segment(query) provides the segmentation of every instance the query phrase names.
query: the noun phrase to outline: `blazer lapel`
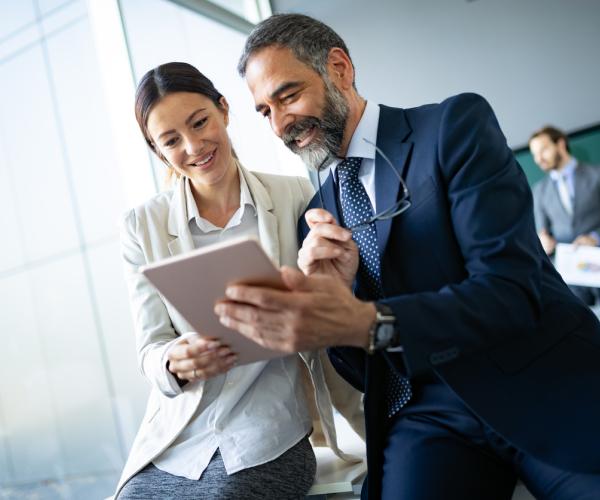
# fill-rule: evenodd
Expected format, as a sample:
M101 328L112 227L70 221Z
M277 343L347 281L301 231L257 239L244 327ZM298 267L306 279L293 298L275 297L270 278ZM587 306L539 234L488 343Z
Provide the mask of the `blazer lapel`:
M260 180L249 171L242 167L240 167L240 174L244 176L255 205L257 212L259 238L262 246L265 251L276 265L280 266L280 256L277 218L273 213L273 204L270 196Z
M331 169L322 187L321 191L323 198L324 207L320 207L320 201L318 197L318 192L315 198L317 207L325 209L332 214L336 221L341 225L343 221L338 208L338 201L336 193L336 188Z
M183 177L178 180L169 208L168 223L168 233L175 238L167 243L170 252L172 256L193 250L195 248L191 233L189 229L189 222L187 212L186 187L187 179Z
M375 191L378 211L390 207L397 201L400 184L398 176L405 178L406 169L408 164L408 159L413 146L413 142L402 142L411 132L403 110L381 105L377 139L377 146L388 156L397 173L392 170L385 160L377 152L375 163ZM391 227L392 219L376 221L378 245L381 255L383 255L388 240Z
M584 200L588 197L583 195L585 194L589 187L589 184L586 184L586 176L581 164L579 164L576 168L574 172L574 178L572 203L573 211L572 218L577 221L581 219L578 217L578 213L579 205L578 200Z

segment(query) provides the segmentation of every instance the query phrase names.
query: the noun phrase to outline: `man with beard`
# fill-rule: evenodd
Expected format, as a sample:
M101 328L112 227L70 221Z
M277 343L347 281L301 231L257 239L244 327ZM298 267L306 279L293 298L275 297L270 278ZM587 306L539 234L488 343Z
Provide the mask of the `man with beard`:
M594 315L571 294L549 262L535 234L530 190L487 102L476 94L462 94L436 104L410 109L397 109L365 101L354 86L354 68L345 43L331 28L305 15L276 15L258 24L249 37L238 66L253 95L256 109L268 119L274 132L314 169L329 163L331 172L309 207L299 232L303 242L298 261L305 274L289 268L281 269L288 291L240 285L227 287L226 298L214 308L223 323L263 345L286 352L326 347L337 370L365 395L368 474L362 497L392 499L510 499L518 476L539 498L574 499L593 498L600 489L599 433L600 405L596 388L600 382L600 326Z
M563 132L553 126L546 126L532 134L529 143L530 150L537 165L548 175L534 187L533 192L536 229L545 252L549 255L553 254L557 243L571 243L575 245L598 246L600 242L600 168L579 163L575 157L571 156L567 137ZM598 297L599 289L572 285L571 290L588 305L594 305Z

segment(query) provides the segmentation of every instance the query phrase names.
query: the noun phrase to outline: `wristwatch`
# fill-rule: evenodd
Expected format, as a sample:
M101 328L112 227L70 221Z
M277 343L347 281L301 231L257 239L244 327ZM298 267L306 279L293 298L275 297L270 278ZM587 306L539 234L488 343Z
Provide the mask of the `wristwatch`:
M399 334L396 330L395 325L396 318L391 308L384 304L375 302L376 312L376 318L371 327L369 332L367 354L372 354L379 350L397 346L400 344Z

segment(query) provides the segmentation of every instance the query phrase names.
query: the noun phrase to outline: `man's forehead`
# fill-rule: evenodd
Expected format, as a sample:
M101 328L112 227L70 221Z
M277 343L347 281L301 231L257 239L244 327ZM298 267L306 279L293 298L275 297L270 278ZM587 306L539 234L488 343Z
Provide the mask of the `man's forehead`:
M271 93L279 86L288 81L301 81L317 74L311 68L296 58L292 51L287 48L273 46L261 49L251 56L248 61L246 68L246 79L252 91Z
M251 66L277 65L284 62L288 65L294 66L296 64L304 64L298 60L290 48L273 45L257 49L248 59L246 70L248 72Z
M541 146L546 145L552 142L550 138L547 134L541 134L531 139L530 144L531 147Z

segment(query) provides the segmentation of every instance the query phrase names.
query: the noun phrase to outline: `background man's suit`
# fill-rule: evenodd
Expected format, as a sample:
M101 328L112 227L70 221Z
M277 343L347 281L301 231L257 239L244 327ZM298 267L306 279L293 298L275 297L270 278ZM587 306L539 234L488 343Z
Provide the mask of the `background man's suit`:
M595 317L571 294L544 253L535 232L530 189L501 132L493 112L485 100L475 94L464 94L435 105L403 110L381 106L377 143L400 171L410 190L412 205L406 212L391 220L376 222L385 302L394 310L404 352L387 356L394 365L409 375L415 388L433 373L447 384L478 417L519 448L548 463L567 470L600 473L599 439L600 406L597 388L600 383L600 327ZM380 353L370 357L358 348L333 348L329 354L335 366L348 381L365 392L369 473L368 498L379 498L386 421L383 391L386 361ZM375 166L376 199L379 209L389 207L398 196L399 180L378 156ZM341 221L336 187L330 174L323 187L326 206ZM368 300L360 281L355 284L355 295ZM299 229L302 240L309 231L304 222ZM318 197L314 197L308 208L320 207Z
M533 187L535 224L537 231L545 230L561 243L572 243L577 236L594 232L600 233L600 168L578 163L574 173L573 215L569 215L561 203L556 184L548 174Z
M535 223L537 232L545 230L559 243L572 243L578 236L593 233L600 235L600 168L583 164L578 164L574 172L573 214L569 214L562 204L555 181L548 175L535 185L533 189ZM600 290L588 287L576 286L570 286L571 290L588 305L593 305L600 296Z

